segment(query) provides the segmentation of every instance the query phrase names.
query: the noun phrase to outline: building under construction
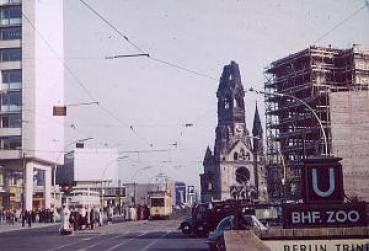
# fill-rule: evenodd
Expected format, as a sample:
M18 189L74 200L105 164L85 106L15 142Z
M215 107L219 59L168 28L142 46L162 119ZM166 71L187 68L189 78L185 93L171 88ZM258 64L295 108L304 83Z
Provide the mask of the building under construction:
M368 93L369 77L369 48L354 45L351 49L337 49L329 47L320 47L314 46L273 62L265 71L267 79L264 87L266 93L279 93L283 95L266 95L267 158L270 165L284 162L297 188L297 195L302 160L308 157L327 154L343 158L344 186L347 195L369 200L369 97ZM316 112L309 111L308 105Z

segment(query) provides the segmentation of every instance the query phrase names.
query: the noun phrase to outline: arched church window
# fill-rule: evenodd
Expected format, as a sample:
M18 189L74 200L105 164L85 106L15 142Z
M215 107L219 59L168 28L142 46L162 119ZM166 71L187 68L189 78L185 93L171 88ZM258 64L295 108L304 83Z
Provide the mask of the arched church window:
M213 187L211 182L209 182L208 185L208 191L211 191Z
M246 155L246 159L249 160L250 160L250 154L248 152Z
M235 161L238 160L238 153L236 151L234 154L234 159Z
M230 97L226 97L225 100L225 109L229 109L231 106L231 98Z
M243 102L242 97L238 95L238 96L235 97L234 102L234 107L242 108L243 104Z
M241 159L244 160L246 159L246 156L245 151L242 147L240 151Z

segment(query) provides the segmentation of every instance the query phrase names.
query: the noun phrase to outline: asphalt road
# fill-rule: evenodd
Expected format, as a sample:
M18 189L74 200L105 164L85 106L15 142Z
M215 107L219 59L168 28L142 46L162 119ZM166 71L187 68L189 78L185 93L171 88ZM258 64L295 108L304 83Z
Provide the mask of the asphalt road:
M95 230L76 231L72 236L61 236L58 232L58 226L51 226L35 229L28 229L4 233L0 233L0 250L8 251L17 250L46 250L50 251L63 250L77 250L81 251L94 250L105 250L109 251L116 250L149 251L147 250L156 251L163 250L167 251L176 250L200 251L207 250L207 246L205 243L205 239L188 237L183 235L180 231L176 229L180 221L172 220L166 221L151 221L121 222L111 225L104 226Z

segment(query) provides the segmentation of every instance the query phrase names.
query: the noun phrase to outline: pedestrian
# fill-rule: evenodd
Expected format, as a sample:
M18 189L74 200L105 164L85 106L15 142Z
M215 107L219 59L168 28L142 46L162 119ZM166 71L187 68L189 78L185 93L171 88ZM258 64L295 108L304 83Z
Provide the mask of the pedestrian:
M96 220L95 213L96 215L95 210L95 208L92 208L90 214L90 223L91 229L94 229L95 227Z
M103 215L102 210L100 207L99 214L99 225L102 226L103 224Z
M86 224L87 226L86 227L87 229L91 228L91 209L89 206L86 211L86 220L87 224Z
M108 208L107 213L107 218L108 224L113 222L113 207L112 209L111 204Z
M86 208L82 206L81 211L81 229L85 229L87 221L86 218Z
M71 234L72 232L71 224L70 223L70 219L71 213L69 209L66 204L63 204L63 209L61 213L61 226L59 230L61 234L66 235Z
M21 213L22 227L25 227L26 219L26 210L22 209Z
M31 227L32 221L32 215L33 211L26 211L26 217L28 225L28 227Z

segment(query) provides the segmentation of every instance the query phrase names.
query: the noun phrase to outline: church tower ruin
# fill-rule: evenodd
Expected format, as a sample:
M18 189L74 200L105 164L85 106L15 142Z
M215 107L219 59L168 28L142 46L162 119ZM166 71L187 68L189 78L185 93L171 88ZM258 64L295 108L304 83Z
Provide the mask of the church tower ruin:
M237 197L232 189L236 187L241 189L241 198L246 198L255 197L256 193L256 180L254 164L254 154L251 143L251 138L246 127L245 116L244 90L242 83L238 64L233 61L228 65L224 66L223 72L221 76L217 93L218 103L218 124L215 131L216 133L214 151L208 147L206 151L203 163L204 167L204 172L201 176L201 193L203 202L216 201L229 199Z

